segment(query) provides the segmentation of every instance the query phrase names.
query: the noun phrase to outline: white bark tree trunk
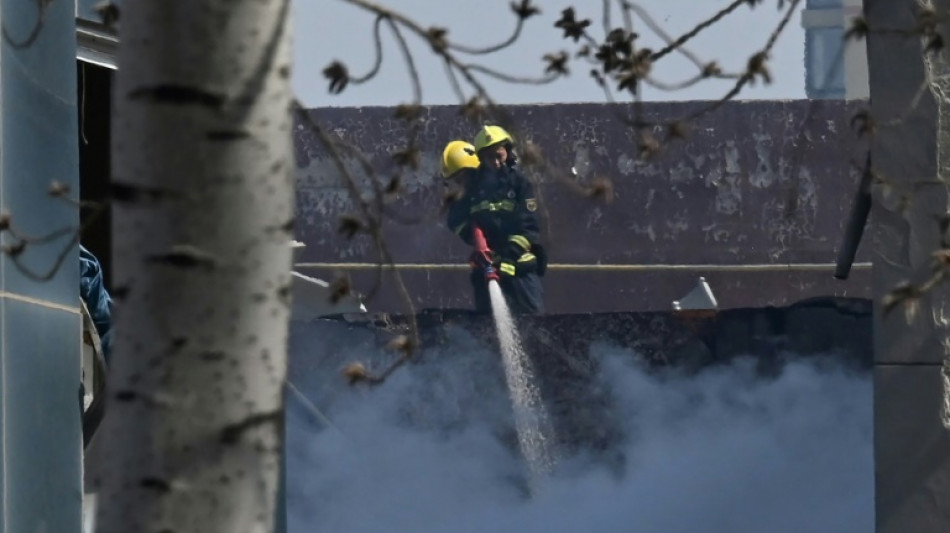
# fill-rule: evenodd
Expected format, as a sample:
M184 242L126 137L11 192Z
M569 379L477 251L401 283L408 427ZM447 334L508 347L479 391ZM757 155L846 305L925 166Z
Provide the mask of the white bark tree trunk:
M294 197L291 120L289 0L127 0L122 3L119 61L113 115L114 265L118 301L115 345L106 419L97 441L103 459L98 522L101 533L156 532L242 533L272 531L282 443L282 390L285 378Z

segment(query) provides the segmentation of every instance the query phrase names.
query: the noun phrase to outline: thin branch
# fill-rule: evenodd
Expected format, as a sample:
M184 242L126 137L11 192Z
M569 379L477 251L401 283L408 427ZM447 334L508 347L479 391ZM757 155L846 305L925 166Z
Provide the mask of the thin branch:
M380 277L384 265L390 266L399 293L408 312L410 329L413 342L401 359L408 359L419 344L419 334L414 305L399 271L394 268L393 258L382 234L381 218L374 215L372 207L361 195L355 178L347 167L335 141L306 111L296 99L293 105L312 132L316 135L327 151L344 180L344 183L367 225L366 230L372 237L379 257L377 272ZM370 175L370 181L376 193L375 197L377 209L381 206L382 191L368 159L361 157L359 161ZM381 382L396 368L392 368L377 379L369 380L374 383ZM381 278L374 286L372 291L374 295L381 283ZM397 361L394 367L399 366L405 361Z
M560 75L551 75L540 78L531 78L515 76L500 72L484 66L475 64L467 64L462 66L467 70L482 73L490 77L511 83L529 85L543 85L548 84L560 78Z
M415 104L420 104L422 100L422 92L421 81L414 60L413 56L404 37L401 32L397 24L391 19L387 19L390 27L396 37L410 73L413 85L414 101Z
M462 63L450 53L448 48L438 41L431 31L423 27L414 21L394 11L369 0L341 0L347 3L373 13L379 16L385 16L398 23L429 43L435 53L443 58L447 63L460 72L465 79L476 91L478 96L489 102L488 94L484 87L472 74L468 65Z
M721 98L705 108L687 116L686 120L692 120L717 109L740 93L744 86L754 80L756 73L747 70L738 80L732 89ZM793 15L801 0L791 0L789 8L774 31L770 35L765 45L758 54L766 58Z
M928 79L929 74L925 72L925 76L913 97L904 107L899 113L889 120L878 122L876 120L878 126L893 126L900 125L908 119L912 112L916 110L922 100L923 96L927 93L933 80Z
M708 78L701 73L683 81L674 83L662 82L651 77L647 77L643 78L643 82L652 87L667 92L673 92L691 87Z
M671 42L667 46L651 55L651 60L655 62L671 52L682 47L687 42L694 37L707 28L713 25L739 7L744 4L749 4L749 0L734 0L730 5L724 8L709 18L700 23L692 29Z
M451 86L457 97L460 104L464 104L466 101L466 97L456 74L451 63L443 58L443 64L445 68L447 78L448 78Z
M67 245L59 254L53 264L47 272L43 274L38 274L28 268L20 263L18 255L11 254L7 254L11 261L20 272L29 279L40 282L48 281L54 277L79 240L79 233L77 230L73 235Z
M630 10L635 12L651 30L667 42L672 44L675 40L669 35L663 29L652 17L647 10L635 3L629 2L625 2L625 9ZM692 62L700 69L704 68L704 63L694 54L682 46L678 46L673 48Z
M447 45L448 49L459 52L471 55L485 55L500 51L511 46L520 38L523 28L526 19L518 17L516 28L510 37L504 41L495 45L482 48L474 48L455 43L450 43Z
M46 243L51 241L51 236L61 237L70 234L71 238L60 252L48 271L41 274L34 272L20 262L20 256L23 251L22 247L19 253L5 252L13 264L25 277L34 281L43 282L48 281L54 277L79 241L83 232L94 223L105 210L105 204L101 204L98 208L93 211L79 228L68 228L68 233L63 229L52 232L49 236L28 241L18 238L22 245ZM15 237L11 228L6 229Z
M355 77L350 80L353 84L362 84L374 78L378 73L381 67L383 60L383 50L381 36L381 25L384 20L388 20L388 16L380 15L375 18L373 31L373 35L375 50L375 58L374 63L370 70L363 76Z
M617 0L624 22L625 28L627 32L632 33L634 32L634 20L630 11L626 8L627 4L627 0Z
M64 227L41 236L34 237L20 234L11 226L6 231L16 240L29 244L43 244L51 242L65 236L72 234L81 229L73 226Z

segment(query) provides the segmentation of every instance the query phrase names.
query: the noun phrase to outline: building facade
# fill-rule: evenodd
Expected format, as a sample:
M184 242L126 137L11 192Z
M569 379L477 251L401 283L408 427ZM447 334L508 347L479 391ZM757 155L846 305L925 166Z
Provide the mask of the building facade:
M807 97L814 99L863 99L869 96L867 57L865 41L853 39L846 41L845 36L854 19L862 14L862 0L808 0L802 14L802 24L805 29L805 79Z

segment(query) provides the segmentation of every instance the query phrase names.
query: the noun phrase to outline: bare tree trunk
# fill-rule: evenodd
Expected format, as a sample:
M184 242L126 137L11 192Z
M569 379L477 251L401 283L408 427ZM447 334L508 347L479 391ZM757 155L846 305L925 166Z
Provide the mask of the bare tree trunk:
M99 531L105 533L160 531L215 533L272 532L282 444L282 391L286 369L287 324L289 316L293 190L291 127L289 0L126 0L122 5L119 64L113 122L114 263L118 302L115 346L106 420L97 438L104 464L99 496Z
M945 19L950 0L864 0L865 15L870 29L912 29L911 37L892 31L870 31L867 42L870 80L870 114L876 122L870 150L875 178L870 240L874 247L875 349L874 387L875 529L878 533L936 533L950 530L950 493L945 489L950 475L950 420L946 411L948 394L946 377L950 356L950 288L945 279L920 295L900 289L908 281L918 287L946 271L937 252L947 249L950 236L945 223L950 207L950 86L947 79L950 69L945 43L950 42ZM892 297L901 303L886 313L886 302Z

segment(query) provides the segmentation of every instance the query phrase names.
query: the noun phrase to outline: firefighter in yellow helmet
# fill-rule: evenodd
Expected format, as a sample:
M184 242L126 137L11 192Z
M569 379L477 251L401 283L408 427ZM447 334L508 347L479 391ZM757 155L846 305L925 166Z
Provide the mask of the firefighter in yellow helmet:
M478 168L479 162L474 146L466 141L460 140L455 140L447 144L443 152L442 159L442 178L451 179L457 177L462 170L469 169L473 170Z
M489 265L496 274L509 306L514 313L527 314L539 314L544 312L542 278L545 272L546 260L543 247L539 244L540 230L537 203L532 184L517 168L512 136L500 126L486 125L479 130L474 139L473 148L478 161L477 168L465 171L464 194L450 207L447 223L467 244L474 245L474 231L477 227L484 235L490 249L487 257L476 251L472 256L473 270L471 276L477 312L491 313L491 304L485 272ZM472 164L471 158L465 158L466 164ZM444 169L447 157L443 157Z

